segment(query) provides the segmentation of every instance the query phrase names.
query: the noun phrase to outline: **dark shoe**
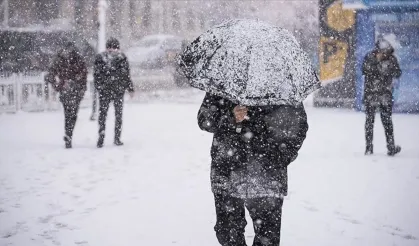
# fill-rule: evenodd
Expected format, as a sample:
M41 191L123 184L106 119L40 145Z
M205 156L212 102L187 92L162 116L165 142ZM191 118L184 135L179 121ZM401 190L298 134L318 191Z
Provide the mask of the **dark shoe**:
M117 138L114 142L114 144L117 146L121 146L125 144L118 139Z
M387 154L389 155L387 156L393 156L401 152L401 147L399 146L394 146L394 147L389 149Z
M70 149L68 148L72 148L71 138L68 136L64 136L65 146L65 148Z
M372 155L373 153L373 146L371 145L367 145L365 153L365 155Z
M100 136L97 143L97 148L102 148L104 144L104 136Z

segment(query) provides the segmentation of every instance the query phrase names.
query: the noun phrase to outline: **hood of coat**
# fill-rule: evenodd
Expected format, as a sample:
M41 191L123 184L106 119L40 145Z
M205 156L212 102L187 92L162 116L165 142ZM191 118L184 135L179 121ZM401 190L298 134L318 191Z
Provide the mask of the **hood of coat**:
M394 52L394 48L389 41L388 41L384 39L381 39L377 41L375 45L375 49L377 53L381 53L385 55L392 55Z

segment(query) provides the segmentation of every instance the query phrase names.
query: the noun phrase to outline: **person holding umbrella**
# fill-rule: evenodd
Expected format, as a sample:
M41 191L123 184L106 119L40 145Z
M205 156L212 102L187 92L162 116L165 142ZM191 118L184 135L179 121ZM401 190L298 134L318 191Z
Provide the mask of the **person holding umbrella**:
M301 49L293 36L287 31L258 21L242 20L234 20L222 24L203 34L190 44L179 58L179 66L193 87L204 90L206 94L198 113L198 125L203 130L214 134L211 150L211 186L214 194L216 217L215 233L221 246L246 246L244 234L246 224L245 207L252 218L255 234L253 246L278 246L280 242L280 235L283 199L287 194L287 168L297 157L308 130L307 117L302 102L307 95L319 88L320 84L307 56Z

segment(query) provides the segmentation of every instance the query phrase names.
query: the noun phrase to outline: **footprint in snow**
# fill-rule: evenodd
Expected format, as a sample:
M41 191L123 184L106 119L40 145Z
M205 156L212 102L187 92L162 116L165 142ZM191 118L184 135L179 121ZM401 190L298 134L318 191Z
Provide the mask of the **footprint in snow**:
M397 236L407 240L413 240L415 241L419 239L414 236L410 234L402 234L394 232L390 232L389 234L393 236Z
M305 209L311 212L317 212L320 210L318 209L314 206L313 206L311 202L307 201L304 200L303 203L305 204L303 205Z
M15 232L8 232L4 233L1 237L5 239L9 238L15 235L17 233Z
M9 238L17 234L18 234L19 231L22 231L27 232L28 229L25 222L17 222L14 227L9 230L9 231L2 233L1 237L7 239L5 238Z
M45 224L49 222L54 216L52 215L46 215L48 216L40 217L38 220L38 222Z
M355 225L356 225L363 224L357 220L353 219L343 218L339 218L342 220L346 221Z
M316 208L312 206L304 206L305 209L311 212L317 212L320 211Z
M342 217L350 218L350 216L351 215L347 214L337 211L335 211L334 214Z
M85 214L88 214L96 210L97 208L92 207L91 208L87 208L81 213Z
M389 225L385 225L382 227L387 228L400 232L402 232L402 229L398 228L400 227Z
M57 222L56 224L55 222L55 228L59 229L68 228L68 225L64 223Z
M92 187L87 187L83 189L85 192L90 192L95 189Z
M352 219L350 215L348 214L342 213L338 211L335 211L335 214L339 216L339 219L350 223L356 225L358 225L363 224L361 222L355 219Z
M76 241L75 244L78 245L88 245L88 242L86 241Z
M404 234L403 238L409 240L419 240L417 238L409 234L405 235Z
M388 225L384 225L383 228L389 229L393 231L387 232L387 233L391 235L400 237L407 240L419 240L418 238L410 234L405 234L402 229L396 226Z

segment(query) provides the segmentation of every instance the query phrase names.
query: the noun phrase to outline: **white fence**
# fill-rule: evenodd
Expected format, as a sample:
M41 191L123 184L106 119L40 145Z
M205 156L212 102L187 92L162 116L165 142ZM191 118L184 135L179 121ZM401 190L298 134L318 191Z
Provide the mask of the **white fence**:
M37 75L33 74L13 74L9 76L4 76L0 77L0 113L6 112L29 111L34 111L57 110L61 108L61 105L58 98L58 93L53 90L51 86L44 83L44 74L42 73ZM85 107L92 104L91 88L92 89L91 83L88 83L88 89L82 102L81 107ZM88 80L92 82L92 79Z
M54 91L51 85L46 85L44 81L44 73L39 74L15 74L0 76L0 113L11 113L19 111L35 111L58 110L62 108L58 98L58 93ZM133 81L137 91L156 91L156 90L172 88L175 86L173 80L173 74L171 70L146 70L132 69L131 73ZM91 107L93 95L93 81L92 74L89 72L86 94L80 106L82 107Z

